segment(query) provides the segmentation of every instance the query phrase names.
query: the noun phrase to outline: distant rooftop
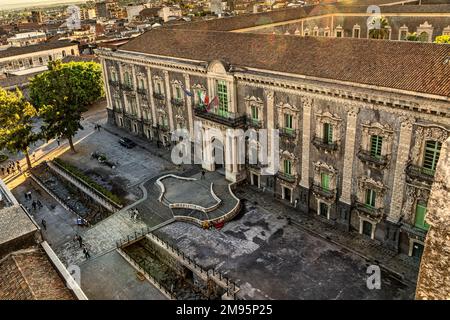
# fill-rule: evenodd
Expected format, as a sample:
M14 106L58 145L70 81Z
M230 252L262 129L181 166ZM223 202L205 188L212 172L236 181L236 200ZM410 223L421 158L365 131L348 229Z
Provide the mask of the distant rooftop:
M28 46L22 47L12 47L5 50L0 51L0 59L10 57L22 55L31 53L36 52L48 50L60 48L74 46L78 44L65 41L56 41L54 42L47 42Z

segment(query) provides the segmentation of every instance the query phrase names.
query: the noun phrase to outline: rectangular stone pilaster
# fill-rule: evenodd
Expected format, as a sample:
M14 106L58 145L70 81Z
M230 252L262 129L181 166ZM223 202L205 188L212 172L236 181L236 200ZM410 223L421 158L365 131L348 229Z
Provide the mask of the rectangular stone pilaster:
M406 121L402 122L400 130L399 141L398 145L396 161L395 160L394 179L391 200L391 204L387 219L389 221L394 223L398 222L401 216L401 210L403 203L405 187L405 169L408 161L411 144L412 129L412 125L411 121Z
M169 75L168 71L164 71L165 86L166 88L165 92L166 96L166 105L168 110L169 124L171 133L172 132L174 131L174 123L172 107L171 100L171 87L170 82Z
M153 83L152 76L151 72L150 67L147 67L147 74L148 88L149 98L152 115L152 122L153 126L156 126L157 120L155 103L153 95Z
M353 109L347 112L347 124L345 136L346 136L345 144L344 159L341 194L340 201L349 205L351 205L352 184L353 166L354 159L355 155L355 147L356 129L358 109Z

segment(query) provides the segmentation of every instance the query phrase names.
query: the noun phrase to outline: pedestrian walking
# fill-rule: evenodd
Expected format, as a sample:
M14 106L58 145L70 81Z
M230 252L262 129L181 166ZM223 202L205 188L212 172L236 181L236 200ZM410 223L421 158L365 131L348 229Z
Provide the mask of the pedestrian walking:
M4 176L5 172L5 168L2 166L1 168L2 176Z
M87 248L85 246L83 249L83 252L85 256L86 260L90 258L90 254Z
M58 137L57 141L57 145L60 146L60 139Z
M43 206L39 199L38 199L36 203L37 203L38 208L41 209Z
M201 173L201 180L205 179L205 170L202 170Z
M32 208L35 212L36 210L37 205L35 201L33 201L32 204Z
M98 131L100 132L101 126L99 123L97 126Z
M80 248L82 248L83 244L83 240L81 236L78 235L78 240Z
M46 222L43 218L41 222L41 223L45 231L46 230L47 230Z
M27 192L28 200L32 200L32 195L31 191L29 191Z

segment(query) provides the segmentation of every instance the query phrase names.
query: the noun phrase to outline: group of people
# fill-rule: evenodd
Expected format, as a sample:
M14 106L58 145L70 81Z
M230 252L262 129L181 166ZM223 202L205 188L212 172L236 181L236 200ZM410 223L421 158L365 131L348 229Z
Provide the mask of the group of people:
M39 199L34 200L31 191L28 191L24 193L25 200L27 201L31 201L31 208L27 206L26 207L27 211L30 212L35 212L43 208L43 205ZM44 230L47 230L47 227L45 219L41 219L41 224Z
M82 237L80 235L76 234L74 238L74 242L78 242L79 244L80 249L83 249L83 253L85 257L86 260L90 258L90 253L87 247L84 243Z
M130 216L130 218L136 221L138 218L139 212L137 208L134 208L129 210Z
M12 173L13 175L16 171L16 170L21 173L22 173L22 169L19 161L15 161L10 160L6 166L1 166L0 169L2 177L10 175Z
M94 128L96 131L100 131L101 127L101 125L99 124L95 124Z

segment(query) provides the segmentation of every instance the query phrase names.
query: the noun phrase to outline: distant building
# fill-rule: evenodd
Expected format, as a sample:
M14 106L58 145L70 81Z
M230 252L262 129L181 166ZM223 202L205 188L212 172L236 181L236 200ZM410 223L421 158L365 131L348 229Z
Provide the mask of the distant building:
M13 47L22 47L37 44L43 42L47 40L46 35L44 32L28 32L26 33L19 33L7 39L8 44Z
M160 9L158 13L159 15L163 20L165 22L169 21L171 19L168 17L182 17L182 11L180 8L174 7L164 7Z
M139 14L144 8L145 10L145 6L141 4L142 5L128 5L126 8L128 22L132 22L135 17L139 16Z
M122 8L121 8L116 0L104 0L106 1L101 1L96 3L95 5L96 17L99 18L112 19L116 19L123 18L124 14Z
M6 74L21 75L46 70L48 62L64 58L65 56L72 55L79 56L79 50L77 44L64 41L57 41L55 42L41 43L36 45L23 47L12 47L6 50L0 51L0 74Z
M31 14L31 22L36 23L41 23L43 22L42 13L41 11L32 11Z

